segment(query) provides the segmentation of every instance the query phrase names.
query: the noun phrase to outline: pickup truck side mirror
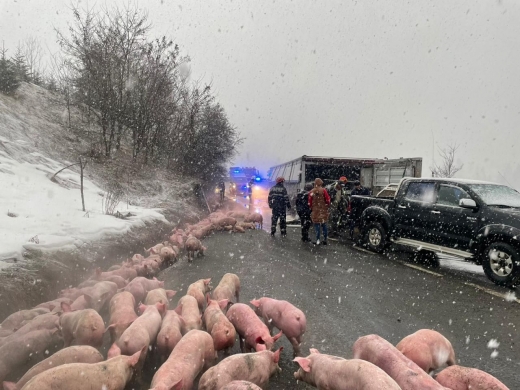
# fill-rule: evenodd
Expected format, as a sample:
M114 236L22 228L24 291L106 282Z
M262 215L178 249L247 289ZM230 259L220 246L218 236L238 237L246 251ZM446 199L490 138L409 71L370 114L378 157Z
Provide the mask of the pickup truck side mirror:
M463 208L474 209L478 208L476 203L473 199L469 199L465 198L467 199L461 199L459 202L459 206Z

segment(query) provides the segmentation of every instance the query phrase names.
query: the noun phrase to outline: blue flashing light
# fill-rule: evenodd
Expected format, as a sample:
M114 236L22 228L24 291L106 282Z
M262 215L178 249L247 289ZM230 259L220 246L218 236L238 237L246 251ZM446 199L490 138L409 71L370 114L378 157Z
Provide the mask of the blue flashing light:
M261 180L261 178L260 177L256 177L255 180L255 181L260 182Z
M234 170L234 173L240 173L240 170Z

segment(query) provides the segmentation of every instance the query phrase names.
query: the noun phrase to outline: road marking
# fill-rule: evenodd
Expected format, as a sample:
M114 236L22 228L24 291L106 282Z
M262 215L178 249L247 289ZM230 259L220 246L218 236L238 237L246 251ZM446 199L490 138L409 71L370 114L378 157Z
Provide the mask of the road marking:
M513 300L506 297L506 295L487 288L471 283L469 283L465 282L464 284L468 286L473 287L491 295L504 299L507 301L513 301ZM515 302L520 303L520 299L514 299Z
M400 263L406 266L420 271L425 272L438 277L443 277L444 275L431 271L415 265L402 262Z

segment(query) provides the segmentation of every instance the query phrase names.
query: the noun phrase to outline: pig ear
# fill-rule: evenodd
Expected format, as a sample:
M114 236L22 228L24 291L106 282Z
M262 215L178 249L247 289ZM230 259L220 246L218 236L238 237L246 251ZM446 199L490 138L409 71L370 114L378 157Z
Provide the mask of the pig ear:
M177 383L173 384L168 390L182 390L183 388L183 379L180 379Z
M281 330L277 335L273 336L273 341L276 342L283 334L283 333Z
M310 372L311 368L311 362L309 359L300 357L296 357L293 361L298 363L302 370L306 372Z
M209 285L210 281L211 283L211 278L207 278L209 279L204 279L204 283L205 285Z
M155 277L153 277L152 280L157 281L157 278Z
M159 281L158 283L161 288L164 287L164 281Z
M6 390L16 390L17 388L16 383L12 382L8 382L4 381L3 384L3 389Z
M110 325L105 329L105 333L108 332L112 333L112 330L115 328L116 324L112 324Z
M174 310L179 316L182 314L182 305L178 305Z
M138 307L138 309L141 315L142 313L143 315L143 313L146 309L146 305L145 305L141 303Z
M61 309L64 313L69 312L73 311L71 309L71 308L70 304L64 303L66 302L61 302Z
M175 297L176 291L172 290L171 290L166 290L166 294L169 299L173 297L174 295Z
M230 299L224 299L218 302L219 304L219 308L220 306L221 310L223 310L227 307L230 301L228 300Z
M273 360L276 365L279 361L281 354L284 348L282 347L281 347L276 351L274 352L273 356Z
M88 308L92 308L94 303L92 296L86 293L84 293L83 296L88 306Z
M166 311L166 304L164 303L157 303L156 306L158 310L161 315L161 317L163 317Z
M317 349L313 348L310 348L310 354L320 354L320 353Z
M130 367L135 367L138 362L141 355L147 347L145 346L139 351L132 355L128 361Z
M257 308L259 308L260 304L260 301L258 300L252 300L251 299L250 304Z

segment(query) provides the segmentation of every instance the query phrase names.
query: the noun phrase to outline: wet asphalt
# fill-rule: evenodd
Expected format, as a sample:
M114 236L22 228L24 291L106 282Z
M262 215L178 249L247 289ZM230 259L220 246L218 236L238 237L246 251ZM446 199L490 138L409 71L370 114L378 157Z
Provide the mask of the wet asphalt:
M481 369L495 376L511 389L520 389L520 301L505 300L503 294L519 292L496 287L480 273L468 271L463 265L459 271L442 261L439 269L427 270L409 263L409 255L403 252L391 252L385 255L374 254L354 247L350 241L330 241L328 246L317 246L299 241L299 228L290 227L287 238L283 239L277 234L273 239L264 231L249 231L244 234L218 233L203 240L207 248L206 256L197 258L191 264L184 258L177 264L161 272L157 279L165 280L165 287L179 291L169 307L174 308L177 301L186 291L189 284L199 279L211 277L215 287L225 272L235 272L241 279L241 303L265 296L289 301L304 311L307 318L307 329L301 351L305 356L311 348L316 348L322 352L348 358L352 357L351 347L359 336L376 333L395 345L405 336L423 328L435 329L449 339L453 345L460 365ZM283 338L275 345L284 347L280 364L282 373L271 378L270 389L285 389L308 388L304 384L296 382L293 376L297 366L292 361L292 349L287 339ZM500 344L496 349L488 349L488 343L493 339ZM238 339L232 352L240 353Z

